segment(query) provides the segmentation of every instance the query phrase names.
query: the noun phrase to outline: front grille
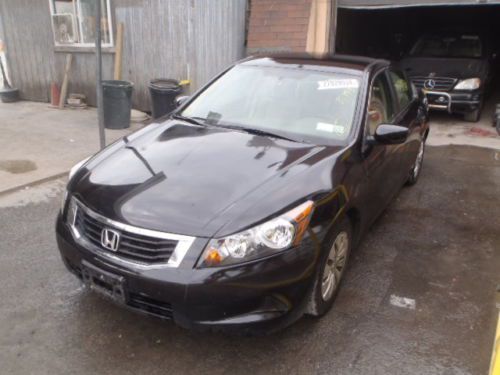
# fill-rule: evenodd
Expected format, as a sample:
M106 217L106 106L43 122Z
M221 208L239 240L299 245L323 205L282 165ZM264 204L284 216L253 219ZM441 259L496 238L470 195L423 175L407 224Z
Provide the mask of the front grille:
M451 91L457 82L457 79L445 77L411 77L411 80L418 89L425 89L433 91ZM426 87L425 82L430 80L434 81L434 87Z
M152 237L129 232L108 226L103 222L93 217L78 206L74 220L74 226L82 236L93 245L103 251L126 260L151 265L167 263L175 250L178 243L177 240ZM104 228L110 228L119 233L119 243L116 251L109 250L103 247L101 243L101 234Z

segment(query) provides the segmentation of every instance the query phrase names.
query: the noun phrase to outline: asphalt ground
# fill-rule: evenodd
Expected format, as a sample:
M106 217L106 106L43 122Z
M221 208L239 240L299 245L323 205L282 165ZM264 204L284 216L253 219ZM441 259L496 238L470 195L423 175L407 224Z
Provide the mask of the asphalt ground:
M415 187L405 188L387 209L352 255L344 283L332 310L321 320L305 318L283 331L269 336L247 337L187 331L172 324L124 310L82 288L79 281L64 268L56 247L54 225L64 181L55 181L0 198L0 374L11 374L282 374L487 374L498 313L495 307L495 291L500 279L500 151L464 146L428 147L421 179Z

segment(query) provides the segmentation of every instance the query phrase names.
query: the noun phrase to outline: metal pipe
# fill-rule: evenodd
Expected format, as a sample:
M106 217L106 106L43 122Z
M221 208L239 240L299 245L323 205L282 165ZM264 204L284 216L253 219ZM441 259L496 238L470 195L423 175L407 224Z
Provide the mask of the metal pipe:
M101 39L101 0L95 0L96 6L96 38L95 42L96 52L96 78L97 82L96 87L97 107L98 117L99 135L100 145L100 149L103 149L106 145L105 139L104 120L103 96L102 79L102 62Z

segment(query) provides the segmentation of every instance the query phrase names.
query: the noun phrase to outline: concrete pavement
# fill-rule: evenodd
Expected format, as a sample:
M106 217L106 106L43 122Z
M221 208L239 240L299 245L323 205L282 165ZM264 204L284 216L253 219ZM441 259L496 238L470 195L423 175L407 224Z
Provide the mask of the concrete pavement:
M428 148L421 181L414 187L404 189L375 225L351 259L345 282L332 311L320 321L305 318L285 331L268 337L246 338L189 332L170 324L125 311L84 290L76 279L64 269L56 248L53 225L66 179L61 178L7 194L0 194L0 353L0 374L64 374L69 373L136 374L141 373L240 374L484 374L488 369L496 322L495 289L500 282L500 198L500 137L470 130L477 128L490 131L488 109L479 124L468 124L444 114L433 114L429 144L442 146ZM75 163L98 150L96 111L60 111L47 108L45 104L23 102L0 106L0 191L66 172ZM127 131L106 131L110 141L131 132ZM474 144L490 149L455 145Z
M99 150L99 143L97 123L97 113L95 108L80 110L64 109L66 110L50 109L46 103L40 103L21 101L21 102L6 104L0 103L0 193L18 187L65 173L77 162L93 154ZM134 124L130 129L116 130L106 130L107 144L139 128L140 124Z
M83 289L77 279L66 271L59 257L55 243L53 222L59 207L64 181L58 180L0 198L0 372L7 374L196 374L379 374L474 375L487 373L496 326L495 289L500 280L500 200L500 163L494 150L460 146L428 147L421 179L416 186L404 189L376 223L357 250L353 252L343 285L332 311L319 321L305 318L285 331L266 337L239 337L186 331L171 324L124 310Z

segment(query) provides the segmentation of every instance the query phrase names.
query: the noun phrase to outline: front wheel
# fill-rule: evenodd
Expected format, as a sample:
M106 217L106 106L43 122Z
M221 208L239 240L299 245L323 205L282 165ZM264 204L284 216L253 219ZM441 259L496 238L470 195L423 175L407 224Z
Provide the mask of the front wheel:
M474 110L474 111L464 114L464 120L467 122L471 122L475 123L479 121L480 119L481 110L479 109Z
M352 231L350 223L348 219L344 219L329 236L325 243L326 244L317 270L314 284L306 314L318 317L323 316L332 306L339 289L340 284L345 271L349 254L351 249L352 239Z
M406 182L406 185L411 186L416 184L420 175L423 163L424 156L425 150L425 141L426 140L422 139L420 144L418 153L414 164L410 170L408 178Z

